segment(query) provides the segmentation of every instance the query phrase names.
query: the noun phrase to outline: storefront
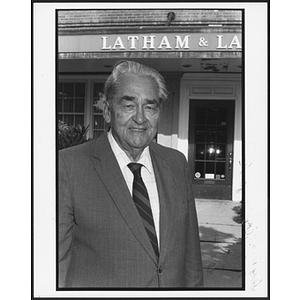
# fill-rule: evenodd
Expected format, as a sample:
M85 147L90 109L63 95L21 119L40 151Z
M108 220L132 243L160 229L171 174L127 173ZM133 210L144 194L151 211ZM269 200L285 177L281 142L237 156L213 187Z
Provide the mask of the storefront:
M153 10L122 10L122 21L117 15L121 10L75 11L58 11L58 97L57 106L59 119L70 125L89 125L88 137L93 138L98 137L106 129L102 114L101 97L105 80L110 73L115 62L123 59L134 60L155 68L164 76L170 96L164 105L157 139L158 143L177 149L184 153L189 163L193 178L193 183L196 197L207 199L223 199L240 201L242 196L241 190L242 184L241 174L242 158L242 26L242 11L205 11L201 10L155 11L157 17L166 23L152 21ZM114 25L104 25L103 21L106 16ZM126 13L131 13L133 17L125 19ZM205 22L203 16L208 16ZM113 22L113 17L119 21Z

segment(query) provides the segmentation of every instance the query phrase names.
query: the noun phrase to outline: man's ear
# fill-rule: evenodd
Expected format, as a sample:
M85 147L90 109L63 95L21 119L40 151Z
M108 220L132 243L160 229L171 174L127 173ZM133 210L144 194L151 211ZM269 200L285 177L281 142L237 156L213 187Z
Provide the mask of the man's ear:
M111 113L109 105L110 104L106 101L104 101L103 104L103 113L104 119L106 123L110 123L111 119Z

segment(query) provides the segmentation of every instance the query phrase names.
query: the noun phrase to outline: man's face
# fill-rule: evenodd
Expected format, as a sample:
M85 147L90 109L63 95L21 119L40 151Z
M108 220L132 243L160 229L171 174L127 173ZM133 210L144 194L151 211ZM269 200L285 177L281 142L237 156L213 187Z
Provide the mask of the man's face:
M120 77L120 80L117 93L113 101L112 107L108 108L107 102L104 107L104 115L106 122L111 122L111 130L115 139L120 146L128 155L134 159L138 159L144 148L148 146L155 136L157 132L160 114L159 98L157 88L153 79L149 77L141 77L133 75L129 75Z

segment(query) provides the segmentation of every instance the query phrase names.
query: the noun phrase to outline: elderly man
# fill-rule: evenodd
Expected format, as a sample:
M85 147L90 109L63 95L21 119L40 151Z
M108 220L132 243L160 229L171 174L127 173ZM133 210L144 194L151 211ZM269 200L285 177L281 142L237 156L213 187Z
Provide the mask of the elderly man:
M75 147L59 151L59 158L59 288L86 287L94 288L111 287L152 287L201 287L203 283L203 275L198 226L194 200L188 167L184 155L176 150L159 145L152 140L156 137L163 101L168 97L163 77L157 71L133 61L123 61L115 66L105 85L104 118L111 129L99 138Z

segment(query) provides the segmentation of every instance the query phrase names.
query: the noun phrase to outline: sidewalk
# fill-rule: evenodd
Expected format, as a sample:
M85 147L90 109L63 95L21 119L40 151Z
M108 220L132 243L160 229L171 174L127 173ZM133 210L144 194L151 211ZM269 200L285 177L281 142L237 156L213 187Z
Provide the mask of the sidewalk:
M239 217L236 210L240 207L240 203L226 200L210 200L196 199L196 206L198 218L201 243L202 258L204 270L204 281L205 287L221 287L237 288L242 287L242 227L239 221Z

